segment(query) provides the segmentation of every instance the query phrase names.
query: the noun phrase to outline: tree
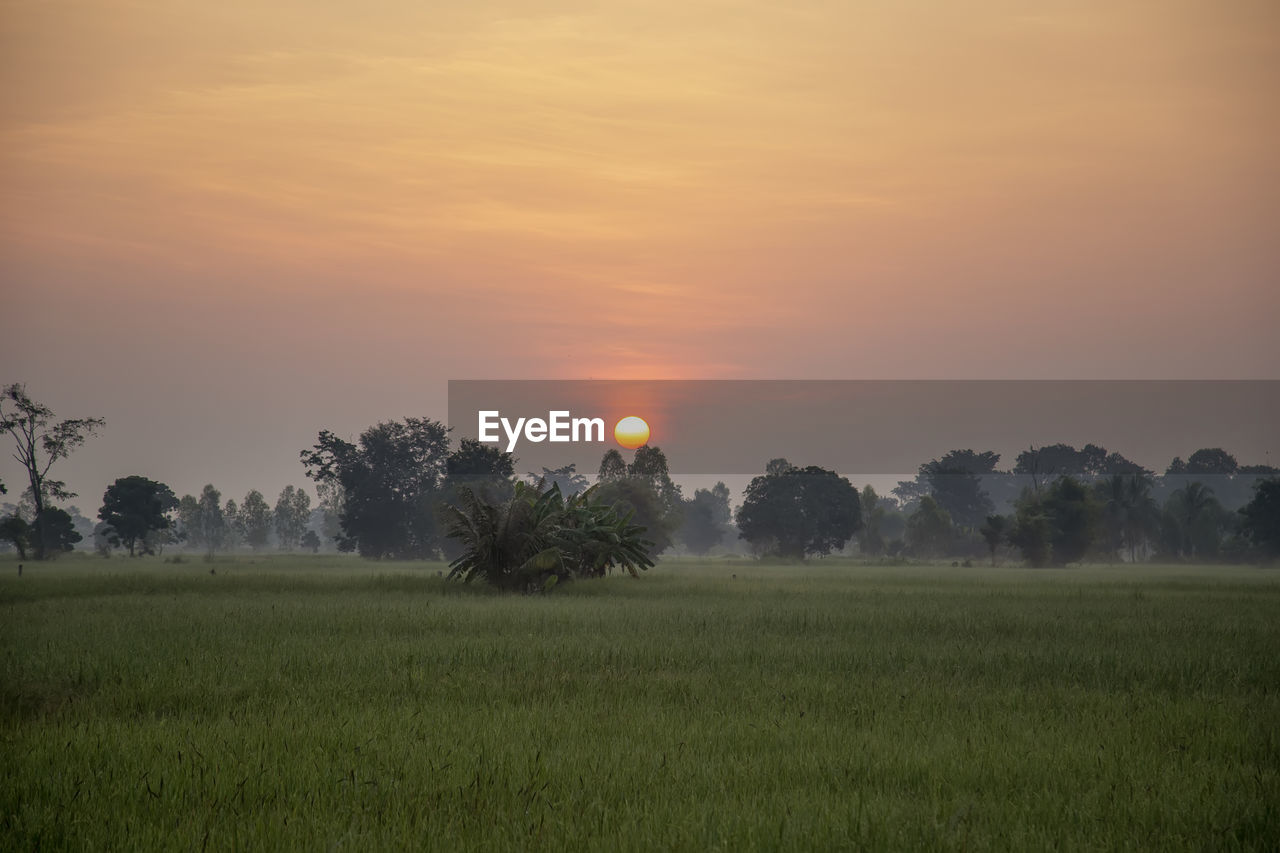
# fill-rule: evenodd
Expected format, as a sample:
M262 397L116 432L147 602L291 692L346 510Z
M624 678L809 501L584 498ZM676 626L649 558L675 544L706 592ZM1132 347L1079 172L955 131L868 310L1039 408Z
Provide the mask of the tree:
M440 543L433 510L440 499L446 459L449 455L448 428L433 420L409 417L402 421L382 422L362 432L357 443L348 442L327 431L322 431L314 448L300 452L309 479L341 489L342 506L339 518L342 534L337 540L341 550L355 550L369 558L428 558L437 554Z
M1052 555L1052 524L1040 494L1032 488L1027 490L1017 503L1013 524L1008 536L1010 543L1020 550L1024 560L1028 565L1037 568L1049 565Z
M222 547L228 550L236 550L245 542L245 528L241 510L234 500L229 498L224 505L222 512L225 526Z
M622 479L627 476L627 466L621 455L617 449L611 448L603 456L598 472L597 481L601 483L610 482Z
M117 540L128 548L130 557L135 556L137 542L142 541L144 545L143 551L150 551L145 540L149 533L168 529L173 524L171 514L180 504L168 485L135 475L117 479L103 494L103 504L98 513L98 519L110 526Z
M813 465L802 469L771 462L767 473L754 478L746 489L743 505L738 509L736 517L741 536L758 552L799 559L812 555L825 555L843 546L861 527L861 508L858 492L848 480L831 471Z
M1243 532L1265 557L1272 558L1280 557L1280 479L1271 478L1259 481L1254 485L1255 493L1253 498L1240 512L1244 518Z
M981 524L986 516L994 511L994 505L981 485L981 477L993 473L1000 458L999 454L991 451L980 453L968 449L950 451L940 459L931 460L920 467L918 478L928 483L932 496L949 515L954 523L964 528L974 528Z
M514 485L510 497L499 503L489 503L467 486L459 487L459 503L444 506L447 535L462 542L462 554L450 564L450 577L470 582L479 578L500 589L530 592L549 589L562 578L601 576L617 566L635 576L652 565L642 527L595 498L596 487L565 499L555 484L543 490L520 481Z
M60 543L62 539L52 531L47 536L39 530L47 519L51 524L60 521L59 517L45 514L49 500L62 500L76 497L63 482L50 477L51 468L58 461L67 457L106 423L100 418L66 419L54 423L54 413L50 408L31 399L22 384L15 383L6 387L0 394L0 427L14 438L17 448L13 456L25 469L34 502L33 547L35 559L47 557L46 542Z
M1007 539L1012 525L1008 517L1001 515L991 515L986 518L984 524L979 531L990 551L992 566L997 566L997 554L999 546Z
M704 555L722 541L727 531L730 518L729 495L728 487L722 482L717 482L711 490L696 489L692 498L684 503L682 515L681 539L690 552L696 555Z
M195 539L207 550L207 556L212 557L215 552L224 548L228 534L228 522L220 505L221 493L209 483L204 488L197 503L194 522L197 533Z
M1188 475L1232 475L1238 472L1239 465L1235 457L1221 448L1203 448L1194 452L1188 459L1182 472Z
M860 498L860 503L862 514L862 523L859 535L859 548L861 553L865 555L874 555L882 553L886 549L882 529L885 513L884 508L879 505L880 501L879 497L872 486L868 484L863 488Z
M927 557L935 557L945 552L952 537L952 521L948 512L930 495L924 495L917 509L907 518L906 541L913 552Z
M31 532L30 525L18 514L14 513L0 518L0 540L11 544L17 549L20 559L27 560L27 549L30 545L30 538Z
M1159 508L1151 494L1152 480L1143 473L1129 474L1117 473L1096 484L1095 489L1101 506L1102 522L1108 548L1113 551L1127 550L1130 562L1137 562L1139 552L1158 531L1159 521Z
M664 452L659 447L646 444L638 448L627 470L627 477L644 482L655 492L669 511L678 513L681 507L682 497L679 487L674 484L669 474L668 463Z
M1174 491L1165 503L1162 518L1162 537L1165 550L1176 556L1195 559L1215 556L1221 539L1221 529L1224 513L1211 488L1198 481L1193 481Z
M76 531L73 519L65 510L54 507L47 507L37 517L36 522L32 527L38 550L48 558L73 550L76 543L82 540L81 534Z
M280 549L291 551L301 543L310 517L311 507L311 497L302 489L289 485L281 491L274 509L274 523Z
M531 484L544 483L549 486L553 484L558 485L562 494L567 496L579 493L586 490L591 484L588 478L576 472L576 463L572 463L555 469L543 467L541 473L528 472L527 477ZM619 463L622 457L614 451Z
M309 550L314 554L318 553L322 543L317 533L313 530L307 530L302 536L300 540L301 546Z
M256 551L266 547L274 520L273 512L260 491L253 489L247 493L238 513L245 540L250 547Z
M1057 479L1050 487L1045 496L1044 505L1052 525L1052 560L1059 565L1080 561L1089 550L1096 536L1100 512L1092 490L1074 477L1065 476Z
M680 517L678 512L672 513L649 484L641 480L626 477L621 479L602 482L593 487L592 493L595 500L604 505L612 507L620 514L634 519L634 523L644 529L650 554L657 555L671 547L675 530L679 527Z

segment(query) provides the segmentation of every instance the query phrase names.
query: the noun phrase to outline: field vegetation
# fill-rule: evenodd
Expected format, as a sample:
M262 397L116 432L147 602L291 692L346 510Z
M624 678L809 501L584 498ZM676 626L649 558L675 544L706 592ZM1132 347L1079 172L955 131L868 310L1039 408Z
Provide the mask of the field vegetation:
M1246 567L1132 565L1061 570L708 559L665 560L638 579L623 575L562 583L547 595L509 596L447 580L445 564L304 556L109 560L72 556L17 572L14 559L0 560L0 834L6 848L583 850L904 849L1277 849L1280 830L1280 572Z

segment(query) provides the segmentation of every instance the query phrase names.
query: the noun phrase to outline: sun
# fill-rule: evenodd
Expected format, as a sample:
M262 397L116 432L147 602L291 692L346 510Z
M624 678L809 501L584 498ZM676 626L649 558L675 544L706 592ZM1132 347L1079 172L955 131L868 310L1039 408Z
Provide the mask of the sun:
M614 428L614 436L619 445L628 449L637 449L648 442L650 435L650 429L647 423L641 418L637 416L628 416L621 419Z

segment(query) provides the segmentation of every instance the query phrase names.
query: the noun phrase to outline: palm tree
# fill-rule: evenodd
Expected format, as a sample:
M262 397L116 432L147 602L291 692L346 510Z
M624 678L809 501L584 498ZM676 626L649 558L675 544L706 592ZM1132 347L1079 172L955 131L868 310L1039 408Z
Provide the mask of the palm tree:
M1099 484L1098 492L1104 506L1104 517L1112 539L1112 547L1127 549L1130 562L1136 562L1139 551L1158 531L1159 509L1151 494L1152 480L1144 474L1115 474Z
M446 535L462 542L464 553L450 564L450 577L470 582L478 577L501 589L531 591L548 588L562 578L602 576L617 565L633 575L654 565L647 552L652 543L640 538L645 529L631 523L630 515L622 516L616 510L595 500L595 487L565 500L556 483L547 488L517 482L509 498L491 505L468 486L459 486L457 494L458 504L443 507Z
M1216 536L1218 523L1221 516L1221 506L1213 494L1213 489L1196 480L1174 491L1165 505L1166 518L1173 523L1172 534L1176 536L1176 553L1194 558L1208 549L1203 546L1210 544L1206 533L1211 532Z

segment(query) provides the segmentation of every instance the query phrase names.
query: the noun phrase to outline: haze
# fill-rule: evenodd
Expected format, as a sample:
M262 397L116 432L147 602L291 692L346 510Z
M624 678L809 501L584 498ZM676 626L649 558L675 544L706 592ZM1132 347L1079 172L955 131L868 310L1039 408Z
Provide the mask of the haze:
M165 480L181 495L212 481L229 497L304 481L296 455L323 427L348 436L379 420L420 414L444 420L448 378L1280 378L1280 240L1280 96L1280 8L1270 1L953 3L549 2L165 3L3 3L0 252L0 382L20 381L61 416L106 416L107 428L62 469L88 515L112 478L137 473ZM8 463L0 475L12 488L21 475Z

